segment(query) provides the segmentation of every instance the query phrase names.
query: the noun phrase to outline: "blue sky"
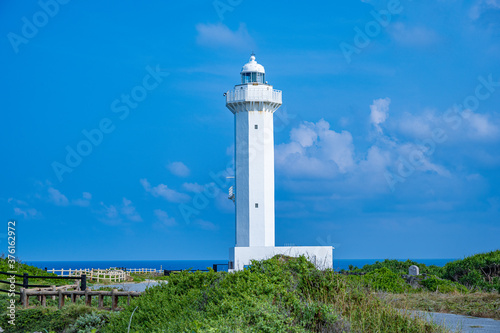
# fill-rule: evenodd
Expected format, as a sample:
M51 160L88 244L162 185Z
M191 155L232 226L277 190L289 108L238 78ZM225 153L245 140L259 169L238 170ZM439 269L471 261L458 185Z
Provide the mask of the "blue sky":
M0 212L6 226L0 235L1 252L6 252L7 220L17 219L17 252L22 260L189 259L225 259L234 243L234 206L225 193L231 184L233 144L233 115L225 107L223 93L239 82L239 72L253 50L267 71L266 79L283 93L284 105L275 113L276 245L335 245L335 258L455 258L500 247L500 0L452 1L290 1L126 1L116 2L44 0L0 2L1 141Z

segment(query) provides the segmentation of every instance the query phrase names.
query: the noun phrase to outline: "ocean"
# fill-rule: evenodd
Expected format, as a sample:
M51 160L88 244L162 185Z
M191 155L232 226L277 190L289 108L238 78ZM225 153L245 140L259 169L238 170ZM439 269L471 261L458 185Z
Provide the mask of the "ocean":
M213 264L227 264L227 259L225 260L138 260L128 261L118 260L96 261L28 261L24 263L44 269L74 269L97 268L103 269L113 267L136 268L166 269L169 270L182 270L186 269L203 270L208 267L212 268ZM378 261L382 261L385 259L334 259L334 270L348 269L349 265L357 266L359 268L367 264L372 264ZM444 266L447 263L457 259L410 259L416 262L428 265ZM227 271L227 266L219 266L218 271ZM404 259L400 261L406 261Z

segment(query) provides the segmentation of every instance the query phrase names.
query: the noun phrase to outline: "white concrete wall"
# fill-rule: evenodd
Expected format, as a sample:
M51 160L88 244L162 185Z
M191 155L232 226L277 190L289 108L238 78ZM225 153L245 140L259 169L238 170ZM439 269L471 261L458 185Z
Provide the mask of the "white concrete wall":
M249 148L248 133L249 129L248 120L248 112L240 112L235 114L235 188L236 226L235 230L236 234L236 247L249 246L249 192Z
M236 246L274 246L275 242L274 156L273 113L268 111L255 111L242 111L235 113L235 152L236 174L235 180L236 184L235 202L236 206Z
M297 257L303 255L311 261L317 268L322 270L327 269L333 269L333 246L299 246L297 247L235 247L230 249L229 258L230 256L230 262L233 262L233 270L242 270L245 265L250 265L251 260L263 260L271 258L275 255L281 254L293 257Z

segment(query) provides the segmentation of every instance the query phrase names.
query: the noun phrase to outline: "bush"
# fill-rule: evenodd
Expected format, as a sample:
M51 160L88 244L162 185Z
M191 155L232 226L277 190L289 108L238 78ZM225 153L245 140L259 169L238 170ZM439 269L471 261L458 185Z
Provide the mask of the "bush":
M419 283L423 286L428 290L433 292L450 293L458 292L463 293L467 293L468 289L462 285L452 282L448 280L441 279L435 276L431 276L421 280Z
M370 291L359 277L353 279L337 274L331 270L319 271L303 257L293 258L282 256L276 256L268 260L254 261L249 269L233 273L219 272L182 272L169 276L168 282L148 289L142 296L132 301L131 305L113 318L105 328L105 332L126 332L132 313L136 308L132 318L131 332L333 332L425 332L440 332L445 331L438 326L399 312L387 304L382 302ZM394 289L399 285L400 281L393 285L383 279L394 278L394 273L384 270L374 273L370 278Z
M61 332L71 324L74 323L77 318L92 311L92 309L83 305L70 304L64 307L60 310L54 307L41 308L43 307L24 309L17 309L16 316L16 325L14 326L8 324L9 317L4 313L0 316L0 327L4 328L8 327L8 333L22 333L38 331L49 331Z
M410 266L415 265L419 267L420 274L428 274L440 276L443 272L443 268L438 266L433 265L427 266L425 264L421 264L411 260L401 261L392 259L386 259L381 262L377 261L373 264L369 264L365 265L361 268L353 267L354 268L349 267L350 270L354 272L363 272L368 273L382 268L386 268L395 273L399 275L408 274Z
M107 313L103 312L97 313L99 312L94 312L86 314L79 317L74 324L70 326L66 333L92 333L97 331L104 326L109 317Z
M496 250L488 253L477 254L463 259L448 263L444 267L442 277L462 284L472 289L479 289L487 291L498 290L500 293L500 250Z
M385 291L395 293L401 293L409 291L410 287L402 277L388 269L389 268L383 268L377 269L363 276L363 279L368 286L373 289L377 291Z

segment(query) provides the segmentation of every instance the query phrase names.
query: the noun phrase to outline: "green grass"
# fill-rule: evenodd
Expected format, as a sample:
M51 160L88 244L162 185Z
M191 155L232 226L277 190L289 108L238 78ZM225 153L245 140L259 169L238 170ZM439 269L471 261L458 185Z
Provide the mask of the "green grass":
M57 300L47 300L48 308L17 309L18 324L13 332L91 332L93 328L100 332L126 332L133 310L137 307L132 319L132 332L389 332L445 332L444 328L417 318L413 318L398 309L412 309L436 312L444 312L500 319L499 269L500 263L500 251L493 251L448 263L445 267L427 266L411 261L388 260L365 266L361 269L352 267L352 271L368 273L361 276L347 276L338 274L330 270L318 271L304 258L293 258L278 256L269 260L253 263L249 269L231 274L223 272L180 272L167 277L132 273L132 279L139 282L149 279L169 281L148 289L141 297L133 300L131 305L127 307L125 298L120 298L121 313L97 311L97 299L93 300L93 307L86 307L81 299L57 311ZM32 266L17 263L17 271L34 275L53 275ZM413 286L407 283L408 268L415 263L424 275L411 278ZM0 269L8 270L6 258L0 258ZM7 316L0 314L0 327L6 327ZM0 307L6 306L8 299L4 293L0 298ZM33 297L29 305L37 305L38 301ZM105 306L110 306L110 299L105 297ZM58 282L69 285L72 280ZM472 292L477 290L494 292Z
M467 289L473 291L496 291L500 293L500 249L486 253L482 253L467 257L463 259L447 263L444 267L428 266L409 260L404 261L392 260L387 259L381 262L378 261L373 264L366 265L361 268L351 266L349 271L359 273L367 273L380 272L381 269L386 269L399 276L408 274L409 268L412 264L418 266L420 274L426 276L418 282L425 290L434 291L438 290L442 292L467 292Z
M32 276L57 276L57 274L47 272L34 266L31 266L23 263L19 260L16 260L15 267L13 270L9 266L8 260L3 253L0 256L0 271L5 272L14 271L18 274L21 275L25 273ZM67 285L74 284L76 280L66 279L29 279L29 284L56 285ZM5 284L0 284L0 289L8 289L9 286ZM16 277L16 283L22 283L23 279L22 277ZM6 280L7 276L5 275L0 275L0 280ZM16 287L16 290L19 291L19 287Z
M385 300L395 307L433 312L451 313L456 314L478 317L491 318L500 320L500 294L496 293L487 293L481 292L464 294L454 293L425 292L423 293L401 294L383 293L379 293L379 297Z
M13 333L42 332L78 332L69 328L76 323L79 318L85 322L85 316L93 313L101 318L106 322L112 317L118 314L111 312L89 307L82 304L69 304L59 310L55 307L39 307L28 309L18 309L16 313L16 325L12 326L7 322L8 318L4 312L0 316L0 325L6 332ZM82 330L81 332L87 332Z
M444 268L433 265L428 266L411 260L401 261L393 259L386 259L381 262L377 261L373 264L369 264L365 265L361 268L354 266L350 265L349 271L358 273L363 272L368 273L378 269L386 268L399 275L408 274L410 266L415 265L419 267L420 274L430 274L438 276L441 276Z
M133 310L137 307L132 320L131 332L351 332L445 332L443 328L403 314L387 303L380 300L366 285L363 280L339 275L331 271L318 271L304 258L277 257L261 262L253 262L251 267L247 270L229 274L224 272L184 272L170 276L167 283L149 289L116 317L112 318L106 327L105 332L125 332Z
M448 263L444 267L442 277L454 281L458 282L472 289L488 291L497 290L500 294L500 250L497 250L486 253L482 253L467 257L463 259Z

